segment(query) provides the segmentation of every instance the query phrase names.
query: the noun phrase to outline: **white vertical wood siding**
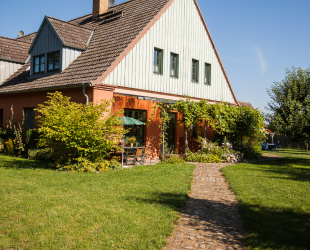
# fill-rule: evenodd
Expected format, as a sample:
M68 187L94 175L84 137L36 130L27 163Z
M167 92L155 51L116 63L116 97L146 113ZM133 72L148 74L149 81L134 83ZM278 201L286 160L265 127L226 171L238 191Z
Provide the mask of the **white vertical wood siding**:
M193 0L176 0L170 7L129 53L113 71L104 82L106 84L135 88L152 91L168 93L205 99L235 103L234 99L207 34ZM158 75L153 73L153 61L154 47L160 48L164 50L163 75ZM170 52L179 54L179 79L170 77ZM199 60L199 82L195 83L191 81L191 75L192 59ZM210 63L212 68L211 79L211 86L204 84L204 67L205 63Z
M21 67L22 67L22 64L14 63L12 62L0 61L0 84L2 83L12 75Z
M50 25L45 21L40 33L35 42L32 49L31 54L33 56L41 55L42 54L59 50L61 50L62 46L54 31Z
M70 48L64 47L62 50L62 70L63 70L69 66L82 52L82 51Z

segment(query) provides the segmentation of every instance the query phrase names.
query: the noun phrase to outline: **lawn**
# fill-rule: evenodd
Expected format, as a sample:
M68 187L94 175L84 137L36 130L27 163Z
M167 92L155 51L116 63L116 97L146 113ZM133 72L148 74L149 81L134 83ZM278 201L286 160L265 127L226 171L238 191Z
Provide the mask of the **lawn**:
M250 249L310 249L310 162L309 153L305 151L291 150L281 149L278 154L285 156L285 158L269 161L241 164L225 167L223 172L239 200L239 210L245 224L246 234L246 240Z
M144 166L118 171L97 174L93 173L64 173L49 169L48 165L37 161L31 161L4 156L0 156L0 200L1 204L0 219L0 249L136 249L160 249L165 245L166 239L172 232L174 223L177 219L180 209L184 206L193 176L194 166L189 164L167 164L152 166Z

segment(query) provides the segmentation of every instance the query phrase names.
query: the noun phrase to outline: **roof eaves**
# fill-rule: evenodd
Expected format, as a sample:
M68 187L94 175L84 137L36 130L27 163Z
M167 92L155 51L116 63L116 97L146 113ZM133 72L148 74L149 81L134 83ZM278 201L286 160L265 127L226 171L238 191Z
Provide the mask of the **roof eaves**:
M83 47L85 48L73 46L69 44L63 44L64 47L66 47L78 50L84 51L88 48Z
M4 58L0 57L0 61L4 61L16 63L21 64L25 64L25 61L23 61L13 60L8 58Z
M41 88L33 89L20 90L10 91L0 92L0 95L7 94L21 93L30 92L35 92L49 90L66 89L72 88L81 87L86 84L74 84L76 85L71 85L57 86ZM90 85L89 85L90 87L92 86Z

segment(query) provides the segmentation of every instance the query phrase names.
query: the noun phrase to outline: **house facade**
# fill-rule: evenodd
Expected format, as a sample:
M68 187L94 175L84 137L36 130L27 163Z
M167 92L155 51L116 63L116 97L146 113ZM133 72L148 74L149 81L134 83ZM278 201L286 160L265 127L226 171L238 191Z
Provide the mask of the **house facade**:
M98 103L106 99L115 99L111 107L112 111L124 110L125 115L145 122L150 119L157 101L173 102L189 97L197 101L204 99L211 103L226 102L232 105L239 105L202 15L196 0L131 0L118 5L113 5L113 1L103 0L93 0L93 13L67 22L46 15L36 33L17 39L0 38L0 44L4 49L0 50L0 63L16 54L25 55L17 60L19 64L8 74L1 73L0 92L0 126L5 126L5 121L11 116L10 109L13 104L15 116L21 120L24 111L29 129L35 125L35 107L47 100L47 93L60 90L65 96L70 96L72 101L83 103L88 101ZM160 154L159 142L160 138L160 114L157 110L151 125L132 128L130 134L135 136L140 145L151 146L154 159ZM169 144L177 153L182 153L184 146L184 128L176 125L179 114L171 113L171 123L167 133ZM10 46L2 46L8 40L12 42ZM14 50L12 43L22 51ZM1 58L2 50L8 50ZM192 140L192 147L195 147L194 138ZM213 131L208 131L210 137Z

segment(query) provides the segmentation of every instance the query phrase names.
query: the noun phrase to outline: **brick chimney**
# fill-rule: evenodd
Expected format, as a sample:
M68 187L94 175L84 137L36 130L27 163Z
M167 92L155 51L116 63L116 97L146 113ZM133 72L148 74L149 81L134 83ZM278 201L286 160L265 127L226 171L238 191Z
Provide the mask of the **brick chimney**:
M109 0L93 0L93 20L96 20L98 16L99 15L104 13L108 11L109 4Z

